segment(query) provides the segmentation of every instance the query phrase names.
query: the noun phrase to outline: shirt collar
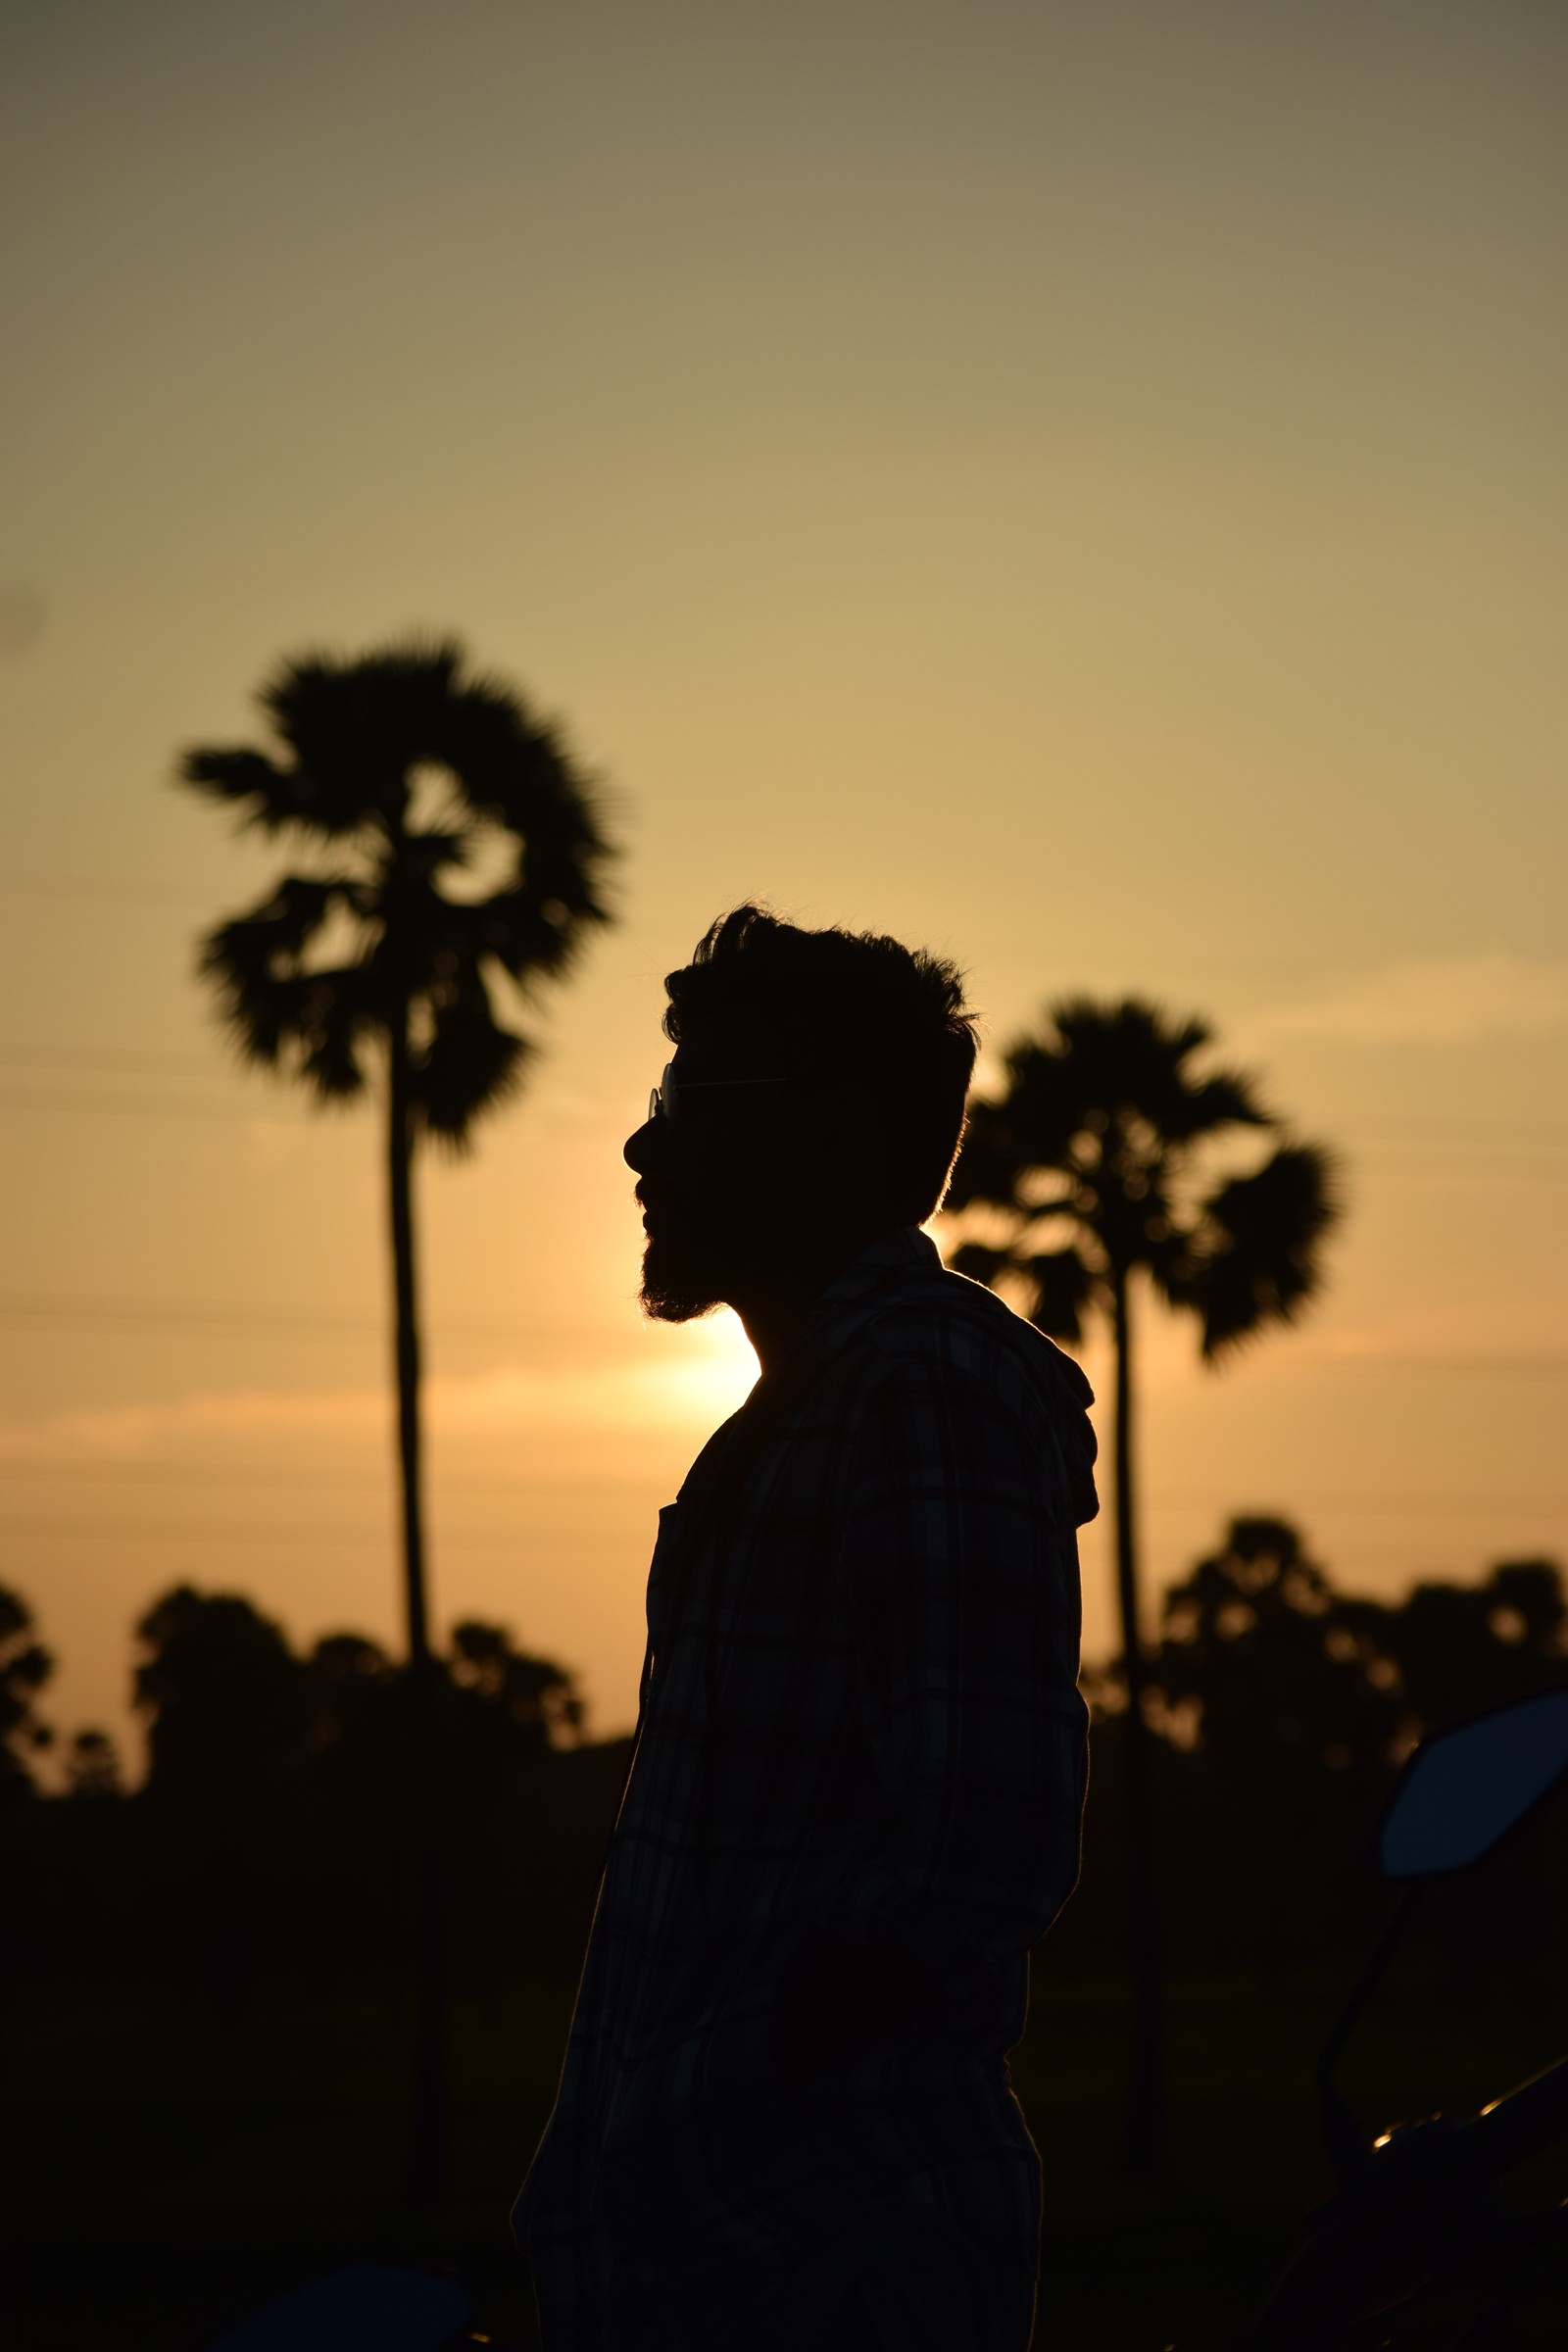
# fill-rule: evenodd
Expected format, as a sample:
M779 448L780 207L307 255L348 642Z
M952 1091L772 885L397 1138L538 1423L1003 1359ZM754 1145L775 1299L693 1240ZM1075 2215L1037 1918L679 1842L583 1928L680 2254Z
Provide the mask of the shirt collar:
M881 1285L888 1275L902 1269L941 1270L942 1260L934 1242L919 1227L906 1226L887 1230L868 1243L818 1298L810 1319L813 1328L849 1309Z

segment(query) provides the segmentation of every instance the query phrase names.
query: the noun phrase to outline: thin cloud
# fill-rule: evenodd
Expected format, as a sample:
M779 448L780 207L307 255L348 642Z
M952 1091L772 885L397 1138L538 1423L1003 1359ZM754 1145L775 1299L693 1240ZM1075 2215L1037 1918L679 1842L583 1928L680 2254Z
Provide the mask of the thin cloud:
M680 1351L662 1347L645 1361L621 1361L585 1369L496 1368L467 1377L436 1376L426 1386L427 1425L435 1437L481 1438L498 1435L615 1435L689 1427L705 1432L739 1405L756 1377L756 1361L727 1318L695 1331ZM184 1443L381 1439L389 1426L393 1403L384 1390L265 1391L255 1390L85 1409L0 1423L0 1464L102 1459L134 1460Z
M1250 1027L1269 1037L1299 1037L1365 1045L1471 1045L1491 1038L1544 1036L1568 1030L1568 959L1535 959L1499 953L1457 957L1415 959L1395 963L1307 1003L1279 1007L1256 1017Z

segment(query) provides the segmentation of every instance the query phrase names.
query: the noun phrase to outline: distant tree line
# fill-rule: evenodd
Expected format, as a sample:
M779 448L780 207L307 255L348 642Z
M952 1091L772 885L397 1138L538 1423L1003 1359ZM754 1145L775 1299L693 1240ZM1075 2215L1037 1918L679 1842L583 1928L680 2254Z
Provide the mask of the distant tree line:
M18 1596L0 1593L0 1732L5 1733L0 1803L13 1969L27 1977L140 1977L198 1983L221 1997L264 1980L369 1982L407 1977L417 1913L410 1898L409 1818L419 1797L421 1739L411 1671L363 1635L335 1634L302 1654L247 1598L181 1586L164 1594L137 1624L133 1694L147 1733L148 1772L128 1794L103 1733L78 1733L64 1760L65 1793L42 1799L28 1759L47 1739L34 1704L50 1668ZM436 1666L438 1751L451 1831L447 1895L457 1972L469 1978L498 1969L570 1970L579 1956L630 1742L584 1742L582 1699L567 1670L517 1648L505 1629L471 1620L457 1626Z
M35 1764L50 1736L37 1711L52 1667L22 1598L0 1590L0 1851L13 1979L174 1982L236 2000L262 1982L368 1983L406 1978L411 1961L407 1821L418 1771L409 1672L363 1636L337 1634L302 1653L246 1598L178 1587L158 1600L136 1627L135 1703L147 1727L148 1776L126 1793L106 1737L79 1733L64 1757L64 1793L41 1794ZM1552 1561L1507 1562L1476 1584L1425 1583L1396 1605L1340 1592L1286 1520L1247 1517L1164 1598L1160 1634L1149 1656L1147 1713L1154 1734L1164 1872L1159 1905L1168 1959L1176 1967L1344 1967L1357 1960L1387 1904L1369 1859L1375 1815L1405 1752L1430 1729L1568 1679L1568 1592ZM629 1743L585 1740L582 1698L566 1669L521 1650L502 1627L466 1621L439 1658L439 1753L453 1834L448 1893L455 1972L468 1982L520 1971L570 1972L580 1956ZM1124 1964L1125 1689L1114 1670L1086 1676L1096 1719L1083 1882L1042 1954L1052 1969L1112 1969ZM1561 1973L1568 1960L1568 1841L1544 1835L1501 1863L1482 1905L1455 1897L1438 1937L1456 1964Z
M1148 1656L1146 1712L1154 1732L1162 1870L1158 1903L1169 1959L1183 1967L1344 1968L1360 1960L1390 1905L1372 1859L1377 1816L1404 1758L1423 1736L1469 1715L1568 1681L1568 1599L1560 1567L1544 1558L1499 1564L1478 1583L1422 1582L1398 1604L1340 1592L1287 1520L1250 1516L1232 1521L1218 1549L1163 1595L1159 1638ZM1472 1883L1458 1882L1434 1904L1436 1944L1467 1969L1503 1954L1507 1915L1518 1931L1510 1960L1559 1977L1568 1971L1568 1842L1559 1835L1534 1838L1488 1869L1486 1907L1497 1916L1479 1928ZM1116 1829L1124 1797L1126 1695L1115 1670L1086 1676L1096 1720L1080 1891L1050 1937L1049 1959L1063 1967L1117 1966L1124 1944Z

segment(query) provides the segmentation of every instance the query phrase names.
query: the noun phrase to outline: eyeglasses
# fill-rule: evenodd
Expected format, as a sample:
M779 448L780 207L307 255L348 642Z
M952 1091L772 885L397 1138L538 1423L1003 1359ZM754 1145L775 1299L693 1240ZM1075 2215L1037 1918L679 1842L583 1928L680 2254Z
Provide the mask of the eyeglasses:
M788 1083L786 1078L779 1076L702 1081L677 1078L673 1062L664 1066L660 1082L650 1093L647 1117L650 1121L662 1115L673 1124L678 1116L678 1106L688 1094L703 1091L720 1091L746 1087L776 1086Z

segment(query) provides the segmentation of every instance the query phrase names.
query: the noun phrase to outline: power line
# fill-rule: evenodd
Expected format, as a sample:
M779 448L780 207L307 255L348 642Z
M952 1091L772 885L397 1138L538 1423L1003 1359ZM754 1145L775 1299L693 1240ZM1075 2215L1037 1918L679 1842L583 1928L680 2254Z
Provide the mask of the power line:
M1419 1131L1355 1144L1353 1128L1347 1125L1352 1148L1364 1157L1388 1153L1427 1157L1432 1164L1426 1173L1462 1180L1555 1185L1568 1182L1568 1144L1529 1136L1492 1147L1437 1140L1437 1131L1425 1139ZM0 1110L254 1124L304 1128L318 1123L310 1114L270 1106L277 1098L252 1102L171 1097L165 1099L0 1087ZM339 1114L365 1105L368 1095L318 1102L317 1113ZM532 1105L535 1118L580 1120L583 1114L543 1103ZM589 1116L596 1123L614 1124L614 1111L608 1106L594 1106ZM1454 1161L1470 1161L1470 1170L1452 1165Z
M1555 1162L1531 1161L1522 1155L1516 1157L1451 1149L1446 1152L1411 1145L1403 1153L1396 1145L1357 1147L1356 1159L1360 1165L1388 1154L1394 1160L1398 1184L1413 1186L1519 1186L1548 1190L1568 1184L1568 1154Z
M1473 1137L1504 1141L1511 1150L1568 1150L1568 1120L1449 1114L1440 1118L1379 1111L1368 1114L1350 1112L1327 1122L1349 1135L1380 1139L1381 1149L1417 1149L1432 1143L1452 1143L1457 1150L1471 1150ZM46 1073L105 1075L135 1074L213 1076L216 1069L212 1055L175 1054L140 1050L43 1048L13 1041L0 1043L0 1065ZM207 1115L239 1117L269 1115L232 1102L196 1104L175 1099L163 1102L104 1095L18 1092L0 1099L14 1107L133 1110L140 1115ZM609 1114L616 1105L594 1105Z
M213 1074L212 1056L149 1053L139 1050L54 1050L0 1042L0 1064L66 1073L80 1071L115 1074L123 1071Z
M83 1112L99 1115L116 1115L253 1121L265 1119L270 1124L303 1126L313 1123L296 1113L271 1111L245 1104L170 1100L162 1102L111 1097L40 1093L32 1095L8 1089L0 1092L0 1108L56 1112ZM352 1098L329 1106L350 1108Z
M63 1481L73 1484L120 1483L230 1488L288 1488L327 1491L386 1493L392 1472L339 1472L279 1468L270 1464L252 1469L232 1465L75 1462L0 1464L0 1491L12 1480ZM464 1494L480 1493L527 1497L580 1494L586 1485L601 1493L608 1482L597 1469L592 1480L491 1478L455 1475L449 1484ZM642 1478L616 1482L623 1493L656 1483ZM437 1475L431 1484L438 1496L447 1482Z
M176 1521L162 1525L130 1521L75 1520L52 1517L38 1520L0 1520L0 1538L17 1537L27 1539L59 1537L74 1540L230 1543L391 1545L399 1540L397 1528L391 1523L383 1530L314 1524ZM476 1548L513 1548L541 1542L537 1531L520 1522L514 1528L436 1530L436 1540L442 1546L469 1544ZM623 1549L623 1541L605 1537L582 1537L574 1532L559 1539L576 1552Z
M0 1322L23 1326L64 1323L73 1326L157 1328L181 1332L200 1332L217 1329L270 1330L285 1333L308 1331L318 1336L357 1337L383 1331L385 1326L368 1317L323 1315L308 1310L272 1311L243 1307L121 1302L108 1300L62 1300L25 1298L0 1298ZM487 1327L499 1334L510 1327L498 1324Z
M28 1463L0 1466L0 1493L11 1479L66 1483L153 1484L238 1489L261 1487L366 1493L385 1493L391 1474L302 1471L264 1466L255 1469L180 1464ZM1523 1513L1568 1510L1568 1493L1521 1494L1513 1491L1470 1492L1456 1494L1422 1491L1318 1492L1293 1487L1289 1507L1306 1511L1386 1513ZM580 1494L586 1488L601 1489L602 1479L536 1481L454 1476L446 1484L453 1496L474 1494L503 1494L524 1500L546 1494ZM1152 1505L1167 1508L1213 1508L1214 1491L1153 1489L1148 1497Z
M133 1096L6 1089L0 1092L0 1109L153 1118L199 1119L304 1127L317 1125L317 1118L294 1111L270 1108L267 1102L242 1102L191 1098L153 1099ZM584 1109L546 1102L528 1104L533 1119L616 1129L622 1119L635 1119L634 1108L596 1104ZM355 1096L317 1100L316 1112L340 1116L376 1100L372 1086Z
M146 1075L210 1079L226 1075L235 1082L269 1081L273 1099L278 1099L277 1073L237 1056L162 1054L140 1050L55 1050L0 1041L0 1072L13 1068L24 1073L59 1077ZM173 1096L165 1099L51 1089L29 1093L22 1088L7 1099L19 1106L117 1108L128 1104L152 1116L166 1107L183 1115L187 1109L212 1107L220 1115L269 1115L261 1108L246 1114L242 1104ZM534 1117L617 1120L629 1106L631 1100L588 1099L551 1100L548 1094L528 1098ZM316 1106L337 1108L366 1099L358 1096Z
M1453 1114L1434 1120L1418 1113L1407 1114L1378 1113L1365 1115L1350 1113L1339 1119L1332 1119L1327 1123L1362 1133L1388 1129L1431 1135L1479 1131L1517 1136L1525 1140L1536 1139L1553 1140L1568 1144L1568 1120L1496 1118L1485 1113Z
M1446 1156L1493 1160L1513 1159L1517 1160L1557 1158L1568 1152L1568 1130L1560 1139L1547 1136L1505 1138L1491 1146L1478 1137L1471 1141L1454 1135L1411 1133L1358 1138L1354 1129L1346 1129L1356 1152L1363 1153L1391 1154L1405 1153L1440 1153Z
M376 1317L326 1313L305 1306L272 1309L244 1302L204 1303L25 1294L0 1294L0 1323L145 1328L201 1332L226 1329L350 1337L382 1336L387 1326ZM1448 1375L1559 1377L1568 1372L1568 1354L1543 1352L1518 1354L1336 1354L1297 1351L1290 1369L1349 1375L1367 1371ZM445 1338L567 1339L585 1347L616 1345L631 1335L620 1327L586 1329L578 1322L436 1318L430 1325L432 1336Z
M1285 1512L1364 1512L1369 1515L1397 1514L1523 1515L1539 1512L1568 1511L1568 1494L1546 1495L1502 1494L1460 1496L1420 1494L1324 1495L1294 1489ZM1152 1490L1150 1496L1151 1503L1161 1507L1214 1507L1214 1495Z
M304 1306L272 1308L245 1303L216 1303L77 1298L31 1294L0 1294L0 1322L16 1325L122 1326L195 1332L229 1329L349 1337L383 1336L389 1325L382 1318L354 1314L334 1314ZM435 1318L429 1327L433 1337L565 1338L586 1342L617 1336L587 1330L579 1323L494 1319L455 1320Z
M106 877L13 873L0 875L0 895L28 898L47 897L97 903L189 907L210 906L209 895L202 893L133 886Z
M1311 1354L1299 1351L1292 1358L1291 1369L1345 1377L1366 1372L1486 1378L1498 1377L1530 1377L1560 1378L1568 1375L1568 1354L1539 1353L1512 1355Z
M194 1542L230 1544L390 1547L399 1540L393 1522L380 1529L308 1522L172 1521L165 1523L124 1520L76 1519L51 1516L42 1519L0 1519L0 1539L89 1541L115 1544ZM585 1534L575 1529L545 1537L523 1517L509 1527L436 1527L435 1540L441 1548L504 1549L547 1544L588 1554L619 1553L631 1546L631 1537ZM1496 1506L1459 1511L1448 1505L1450 1515L1493 1517ZM1292 1506L1303 1515L1329 1507L1306 1499ZM1209 1498L1204 1506L1225 1514L1230 1508ZM1511 1508L1495 1515L1520 1516Z

